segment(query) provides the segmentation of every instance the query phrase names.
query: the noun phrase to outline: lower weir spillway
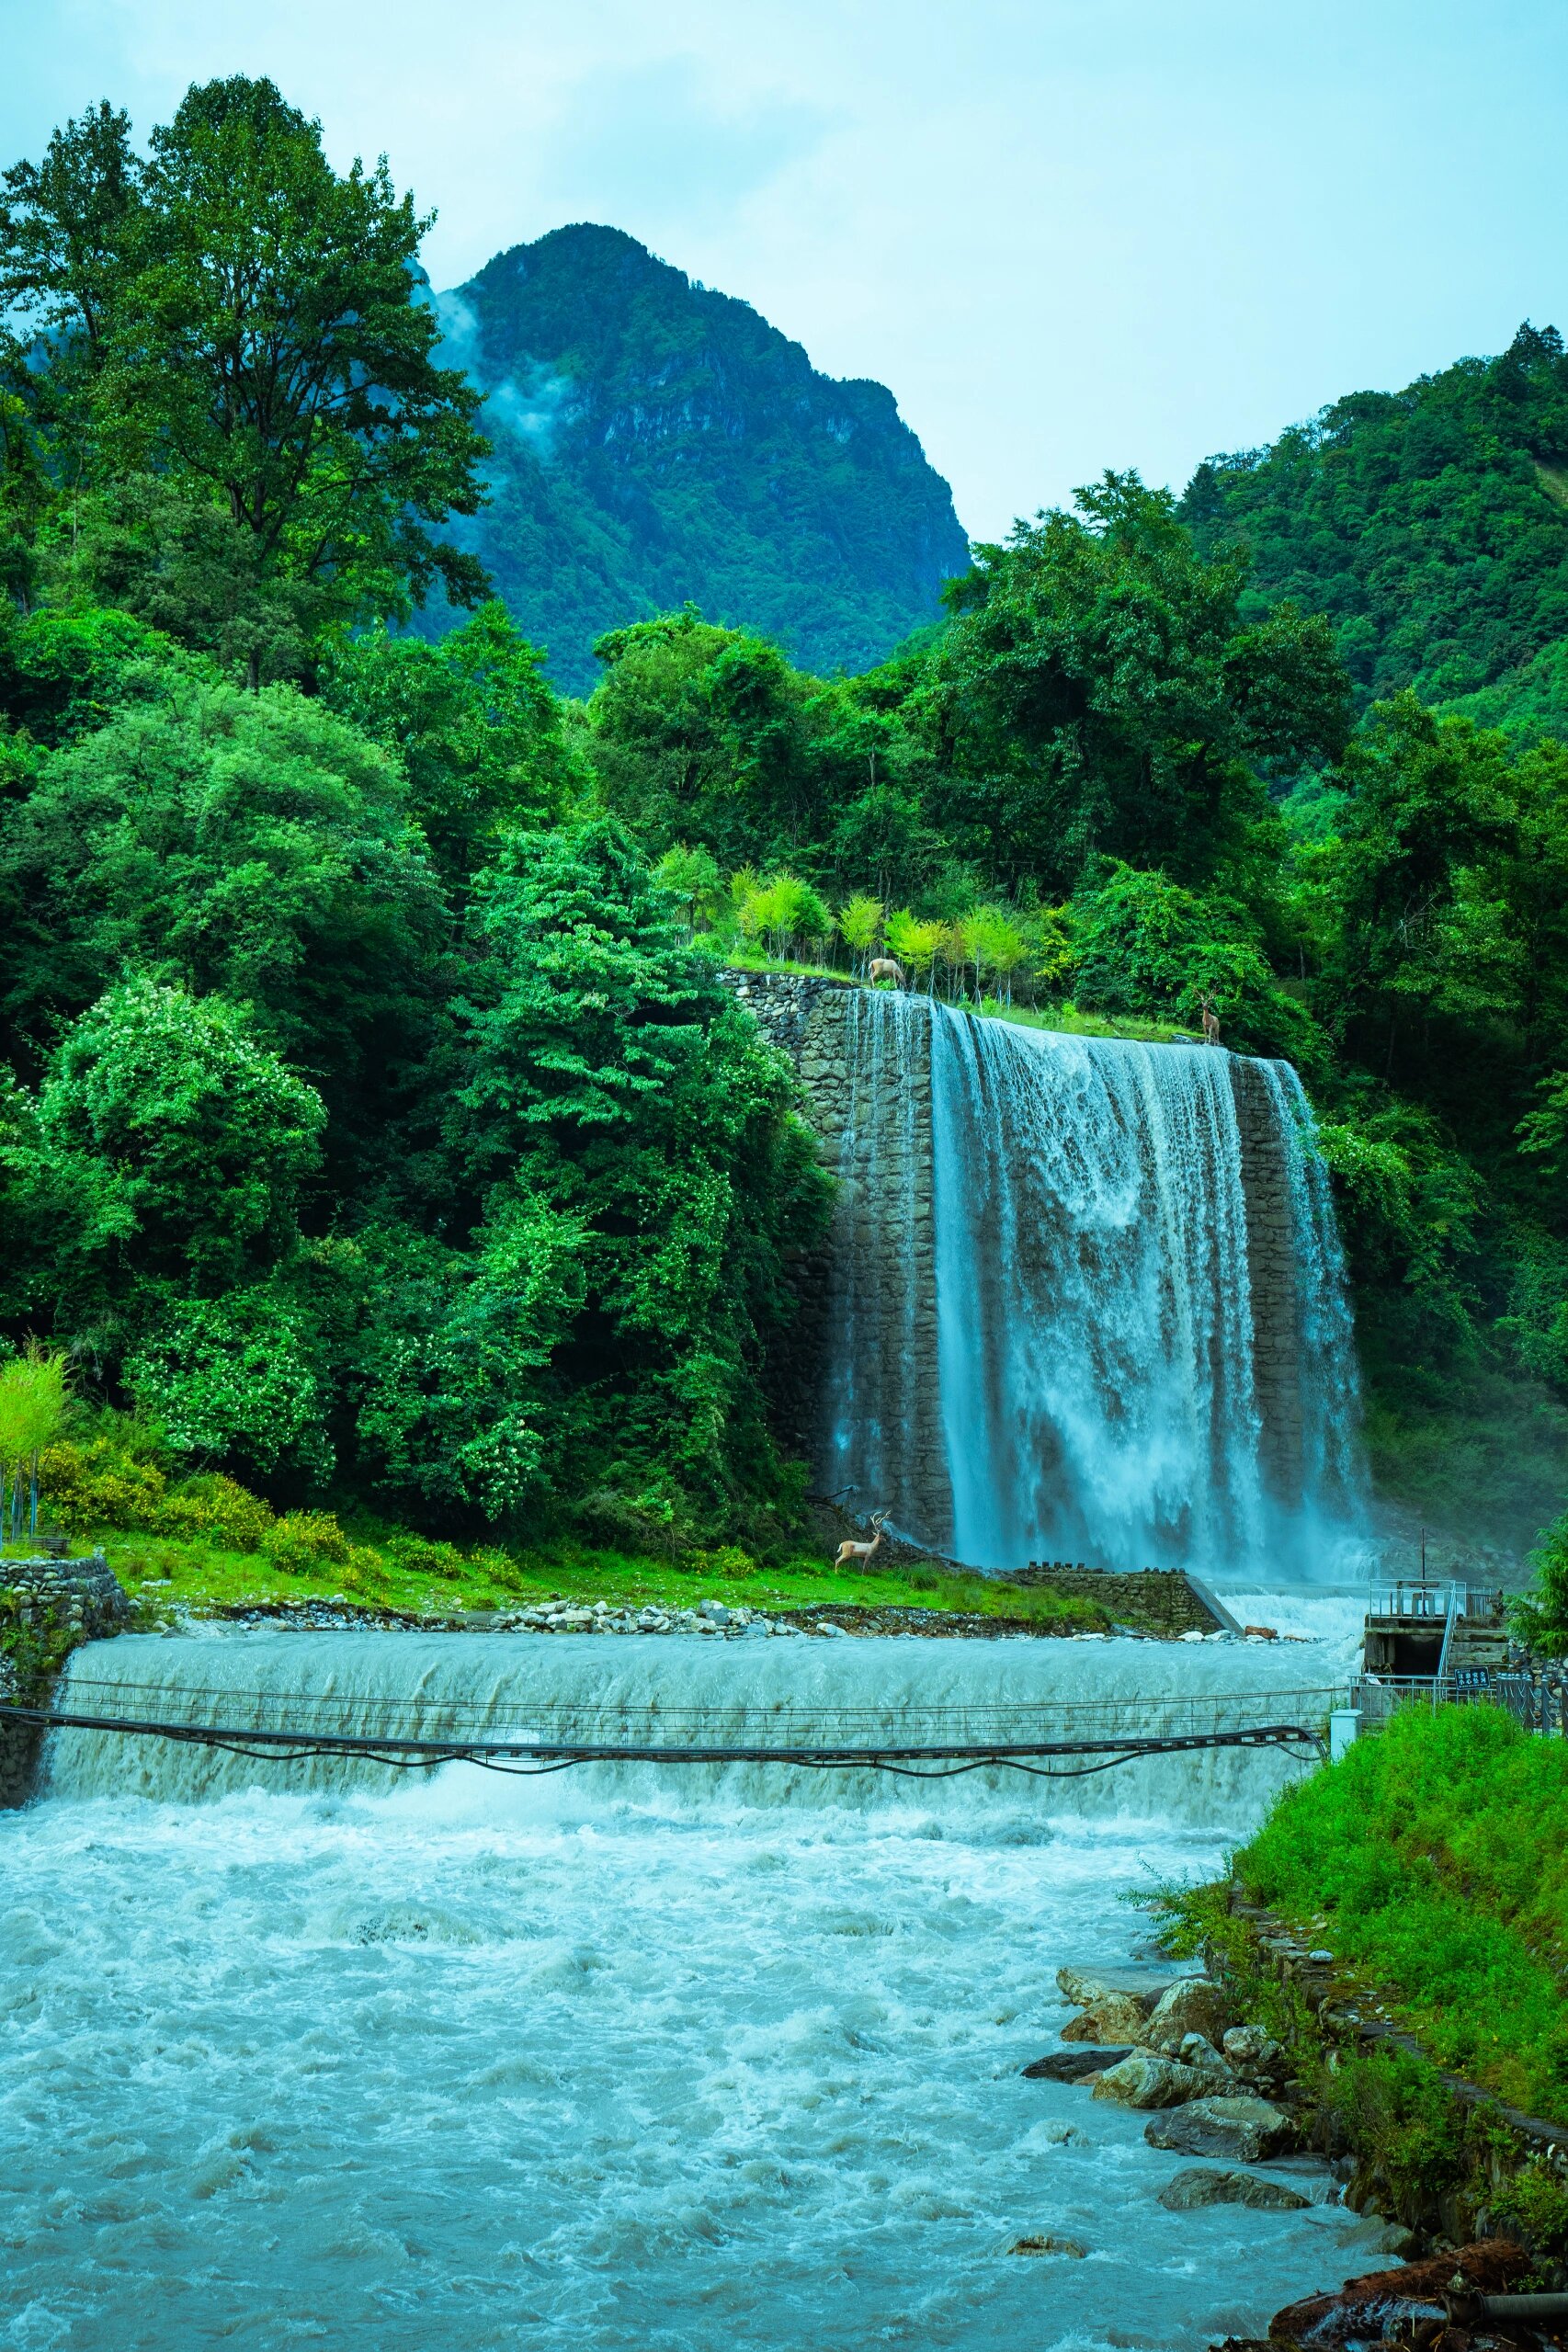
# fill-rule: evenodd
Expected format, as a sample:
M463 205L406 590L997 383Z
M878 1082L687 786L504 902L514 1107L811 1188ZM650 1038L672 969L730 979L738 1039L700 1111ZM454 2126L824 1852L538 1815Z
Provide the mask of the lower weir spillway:
M1308 1682L1292 1653L1165 1647L1152 1690L1148 1645L1117 1642L1085 1648L1050 1641L638 1645L631 1657L592 1638L250 1633L186 1638L126 1637L77 1651L53 1703L61 1715L92 1720L51 1733L43 1778L48 1793L77 1799L122 1791L190 1802L252 1787L391 1788L418 1755L334 1751L332 1742L505 1749L505 1764L527 1769L529 1750L602 1752L578 1767L608 1792L695 1778L698 1795L766 1803L890 1802L875 1757L920 1772L925 1749L936 1779L910 1778L909 1801L939 1804L946 1767L995 1793L1014 1768L1049 1778L1039 1801L1054 1812L1154 1812L1196 1819L1257 1803L1312 1760L1335 1687ZM108 1728L116 1721L235 1734L225 1745ZM1266 1733L1284 1735L1268 1754L1219 1744ZM245 1733L290 1736L288 1751L245 1744ZM1215 1743L1164 1754L1139 1753L1153 1743ZM809 1757L833 1759L827 1792ZM745 1752L736 1761L703 1762L710 1749ZM1016 1751L1017 1764L985 1760L986 1748ZM625 1749L660 1754L621 1761Z
M1006 1569L1059 1556L1120 1570L1170 1564L1242 1579L1318 1570L1355 1543L1365 1512L1357 1381L1343 1260L1308 1101L1291 1067L1199 1046L1083 1039L974 1017L917 997L839 988L819 994L804 1024L800 1067L842 1186L824 1308L818 1474L860 1513L885 1506L903 1533L971 1565Z

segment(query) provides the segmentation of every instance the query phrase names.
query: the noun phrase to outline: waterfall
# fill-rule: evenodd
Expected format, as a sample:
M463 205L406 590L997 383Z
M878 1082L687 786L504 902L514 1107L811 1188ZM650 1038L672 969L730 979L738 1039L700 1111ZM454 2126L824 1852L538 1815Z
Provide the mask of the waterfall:
M551 1737L588 1744L833 1745L1052 1738L1067 1731L1179 1733L1230 1723L1324 1720L1344 1660L1325 1644L1297 1649L1067 1641L737 1640L246 1631L179 1637L122 1636L74 1653L57 1700L62 1711L152 1721L422 1737ZM857 1767L821 1772L776 1765L591 1765L563 1777L595 1806L734 1803L784 1809L926 1812L965 1822L985 1809L1031 1819L1088 1814L1237 1824L1257 1818L1273 1794L1303 1768L1299 1755L1231 1749L1156 1757L1091 1778L1031 1778L997 1767L949 1780L911 1780ZM247 1790L390 1789L426 1777L361 1757L260 1758L145 1735L65 1728L51 1734L44 1763L44 1795L75 1801L129 1794L189 1803Z
M856 1489L858 1511L888 1506L900 1530L971 1564L996 1569L1062 1557L1117 1570L1165 1564L1257 1585L1322 1571L1345 1556L1364 1519L1358 1401L1343 1261L1309 1106L1294 1070L1210 1048L1078 1038L966 1014L927 1001L855 991L841 1017L845 1085L824 1484Z

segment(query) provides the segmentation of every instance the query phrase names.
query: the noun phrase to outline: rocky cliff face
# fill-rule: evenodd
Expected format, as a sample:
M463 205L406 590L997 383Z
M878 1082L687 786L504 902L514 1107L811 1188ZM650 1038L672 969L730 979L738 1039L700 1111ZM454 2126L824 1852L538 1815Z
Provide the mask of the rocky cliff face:
M486 563L519 626L547 649L556 682L578 692L594 684L593 641L605 631L693 601L707 618L758 629L816 671L866 668L937 613L941 581L967 566L967 544L945 482L934 472L884 386L818 375L802 351L745 303L699 286L615 229L578 224L497 256L465 287L439 298L450 361L463 364L488 393L484 423L495 445L492 505L460 532Z

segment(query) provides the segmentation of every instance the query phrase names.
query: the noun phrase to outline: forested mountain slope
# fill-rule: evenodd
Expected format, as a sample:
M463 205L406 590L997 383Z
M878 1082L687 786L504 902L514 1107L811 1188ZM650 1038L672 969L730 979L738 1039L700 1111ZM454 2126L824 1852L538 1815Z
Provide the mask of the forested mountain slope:
M491 506L458 528L461 544L480 555L523 633L546 649L556 683L582 692L595 681L592 644L600 632L693 601L706 616L764 631L812 671L862 670L935 614L943 580L967 568L967 543L947 489L882 385L820 376L801 350L745 303L695 284L620 231L585 224L563 228L494 257L466 287L439 298L449 360L460 361L488 395L482 422L494 441Z
M1500 358L1464 359L1397 392L1356 392L1262 449L1210 459L1196 472L1181 506L1203 552L1240 542L1253 557L1253 596L1261 608L1288 598L1333 619L1337 648L1363 705L1410 686L1427 702L1459 705L1477 721L1528 738L1568 733L1568 360L1558 331L1524 326Z

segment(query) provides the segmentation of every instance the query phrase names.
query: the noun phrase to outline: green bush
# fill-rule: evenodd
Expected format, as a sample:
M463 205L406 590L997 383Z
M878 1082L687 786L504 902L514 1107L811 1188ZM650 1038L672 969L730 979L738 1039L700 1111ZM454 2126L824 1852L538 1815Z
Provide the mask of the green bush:
M1471 1707L1400 1713L1378 1736L1358 1741L1343 1760L1285 1792L1257 1836L1235 1857L1234 1869L1250 1895L1295 1920L1328 1921L1318 1932L1346 1963L1367 1970L1432 2057L1528 2110L1568 2120L1568 2009L1563 1971L1568 1957L1568 1846L1562 1827L1568 1807L1568 1744L1528 1735L1499 1708Z
M314 1511L290 1513L278 1519L264 1539L264 1550L275 1567L289 1574L311 1574L329 1566L342 1566L349 1561L351 1546L334 1514Z
M154 1519L155 1531L167 1535L206 1540L225 1549L251 1553L266 1546L274 1525L274 1515L268 1505L222 1472L191 1477L167 1492Z
M412 1575L427 1575L456 1581L464 1575L467 1564L461 1552L450 1543L428 1539L414 1534L397 1534L388 1539L383 1549L396 1569Z

